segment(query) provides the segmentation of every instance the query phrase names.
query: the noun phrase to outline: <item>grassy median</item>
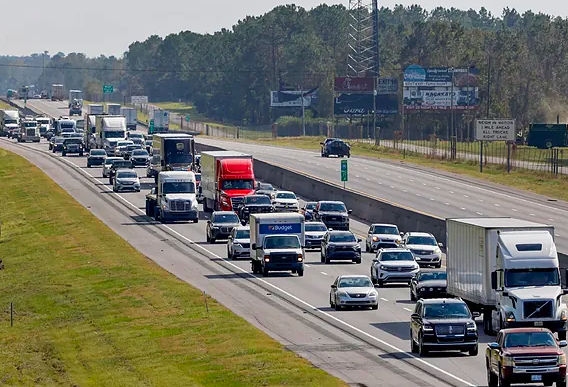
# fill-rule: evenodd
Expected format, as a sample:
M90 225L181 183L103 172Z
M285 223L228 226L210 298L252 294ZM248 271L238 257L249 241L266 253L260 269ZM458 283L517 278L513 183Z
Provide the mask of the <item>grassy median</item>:
M4 101L0 100L0 109L5 110L13 110L14 108L10 105Z
M166 272L137 251L84 208L38 169L22 158L0 149L1 222L0 255L7 267L0 272L0 385L37 386L232 386L346 386L343 382L314 367L210 298L206 314L202 293ZM10 327L9 303L14 305L14 326Z

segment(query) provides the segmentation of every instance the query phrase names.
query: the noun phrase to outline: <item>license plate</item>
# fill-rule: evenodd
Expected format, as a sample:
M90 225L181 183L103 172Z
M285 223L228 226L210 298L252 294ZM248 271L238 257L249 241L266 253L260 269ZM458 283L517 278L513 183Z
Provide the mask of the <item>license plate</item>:
M543 326L543 322L541 321L535 321L534 324L534 326L542 327Z
M531 375L531 381L542 381L542 375Z

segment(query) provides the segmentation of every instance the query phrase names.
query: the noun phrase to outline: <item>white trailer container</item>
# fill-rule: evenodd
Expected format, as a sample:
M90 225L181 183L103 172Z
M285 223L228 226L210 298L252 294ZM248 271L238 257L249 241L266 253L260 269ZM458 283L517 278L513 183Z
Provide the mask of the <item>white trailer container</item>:
M137 126L137 111L135 108L127 107L122 107L120 110L120 115L124 116L126 119L127 130L136 130Z
M305 255L304 251L305 241L305 219L303 215L298 213L264 213L262 214L251 214L250 219L250 253L252 270L254 274L261 273L266 277L270 271L290 271L303 277L304 269L304 261Z
M149 127L149 134L158 133L163 133L169 131L169 112L165 110L159 109L151 109L149 112L149 120L153 122L153 129Z
M106 108L106 113L109 115L121 115L120 109L121 111L121 105L119 104L111 103L107 103Z
M91 115L102 115L104 112L104 108L102 104L89 104L88 107L88 114Z
M448 293L466 301L472 310L483 313L484 330L488 335L505 327L524 326L543 326L559 333L560 338L566 336L567 306L559 302L561 296L565 293L561 285L561 274L565 275L565 270L560 270L554 238L554 227L547 225L511 218L462 218L446 220L446 231L447 253L446 257Z

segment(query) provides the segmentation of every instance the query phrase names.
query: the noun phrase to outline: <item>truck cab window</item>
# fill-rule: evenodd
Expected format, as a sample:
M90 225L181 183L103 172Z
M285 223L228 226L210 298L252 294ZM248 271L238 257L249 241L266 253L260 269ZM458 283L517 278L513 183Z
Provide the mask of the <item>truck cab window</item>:
M188 182L165 182L162 187L162 191L164 194L187 193L195 193L195 182Z
M225 190L236 189L250 190L254 189L254 182L253 180L243 179L236 179L234 180L225 180L223 181L221 189Z

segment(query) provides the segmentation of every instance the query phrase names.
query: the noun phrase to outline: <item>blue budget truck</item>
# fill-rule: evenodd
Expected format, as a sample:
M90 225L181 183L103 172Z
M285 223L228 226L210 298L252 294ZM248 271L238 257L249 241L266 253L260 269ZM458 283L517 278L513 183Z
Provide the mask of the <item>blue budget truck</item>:
M251 266L253 273L268 276L270 271L288 271L301 277L304 273L305 245L305 219L303 215L298 213L261 213L250 215L250 248Z

